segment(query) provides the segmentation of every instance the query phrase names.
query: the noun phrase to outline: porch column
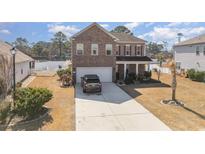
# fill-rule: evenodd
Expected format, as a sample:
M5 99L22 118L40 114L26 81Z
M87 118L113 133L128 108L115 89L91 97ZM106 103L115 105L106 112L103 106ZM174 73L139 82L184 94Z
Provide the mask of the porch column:
M136 75L138 75L138 64L136 64Z
M124 64L124 80L126 76L126 74L127 64L125 62Z

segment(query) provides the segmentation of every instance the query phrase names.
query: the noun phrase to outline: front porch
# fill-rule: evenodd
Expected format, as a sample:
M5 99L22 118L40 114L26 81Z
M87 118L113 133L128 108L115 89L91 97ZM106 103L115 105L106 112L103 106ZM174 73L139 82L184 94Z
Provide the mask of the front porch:
M119 80L124 80L126 78L126 74L134 73L135 74L138 76L138 75L142 75L144 72L145 71L149 71L148 66L147 64L139 64L137 63L133 64L129 64L123 63L125 64L119 63L121 64L117 64L116 67L116 72L120 73L119 74Z
M132 57L128 56L130 57L117 57L116 66L116 73L118 73L118 76L116 76L117 81L118 80L123 80L127 77L125 76L131 73L137 75L135 76L143 75L145 71L150 71L149 66L149 62L150 64L151 59L145 56L141 57L143 56L137 57Z

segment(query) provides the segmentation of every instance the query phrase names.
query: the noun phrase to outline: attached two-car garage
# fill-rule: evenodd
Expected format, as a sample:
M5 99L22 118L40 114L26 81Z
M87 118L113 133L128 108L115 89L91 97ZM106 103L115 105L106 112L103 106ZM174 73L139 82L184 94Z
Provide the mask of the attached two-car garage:
M103 82L112 82L112 67L77 67L76 70L76 76L78 84L80 81L81 83L81 77L85 75L86 74L97 74L99 77L102 83Z

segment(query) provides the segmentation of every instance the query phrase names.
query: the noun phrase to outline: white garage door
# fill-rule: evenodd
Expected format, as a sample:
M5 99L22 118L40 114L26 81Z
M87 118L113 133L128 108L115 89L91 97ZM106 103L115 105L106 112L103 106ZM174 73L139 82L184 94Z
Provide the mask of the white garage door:
M100 78L101 82L112 82L112 67L77 67L76 72L77 82L81 82L81 77L85 75L86 74L97 74Z

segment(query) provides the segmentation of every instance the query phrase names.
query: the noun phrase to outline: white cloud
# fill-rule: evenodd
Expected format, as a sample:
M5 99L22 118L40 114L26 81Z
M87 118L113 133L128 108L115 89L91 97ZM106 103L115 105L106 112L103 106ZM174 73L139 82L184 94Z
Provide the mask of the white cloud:
M189 22L172 22L168 24L167 27L173 27L182 26L186 26L192 24Z
M110 26L107 24L101 24L99 25L106 29Z
M180 28L162 27L154 27L153 30L147 33L140 35L139 37L144 39L147 40L156 42L167 41L170 47L175 43L177 42L177 33L181 33L185 36L182 37L182 41L186 39L188 39L204 33L205 33L205 27L198 27Z
M35 32L30 33L33 35L31 36L34 36L38 33Z
M5 34L11 34L11 32L9 30L5 29L0 29L0 33Z
M129 30L133 31L132 30L137 27L141 24L143 23L139 22L130 22L132 23L128 23L123 26L127 27Z
M78 32L79 31L81 30L79 29L75 26L69 26L71 25L66 26L60 23L56 23L54 24L49 24L48 27L48 31L51 33L56 33L60 31L62 32L69 37Z
M168 24L167 27L174 27L182 24L182 22L172 22Z
M150 22L146 24L145 23L145 27L149 27L155 24L154 22Z

